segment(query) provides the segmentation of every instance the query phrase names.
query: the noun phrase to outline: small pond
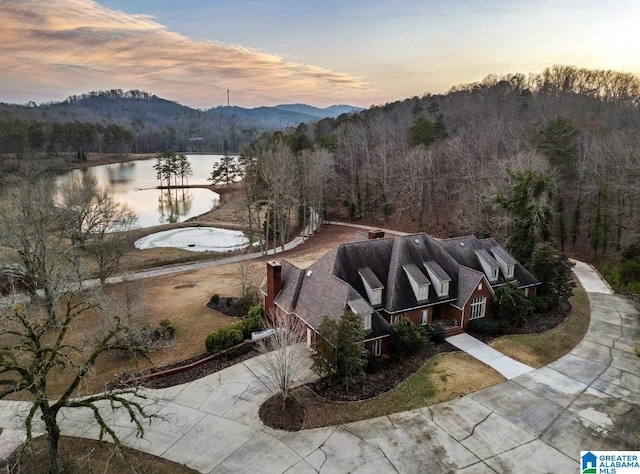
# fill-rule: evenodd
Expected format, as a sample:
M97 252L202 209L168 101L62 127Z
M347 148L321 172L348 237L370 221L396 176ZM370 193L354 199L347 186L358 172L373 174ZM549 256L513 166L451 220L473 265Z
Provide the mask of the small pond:
M186 250L200 252L206 251L223 252L239 249L245 247L249 244L249 239L240 231L209 227L189 227L170 230L154 233L137 240L134 245L138 249L147 249L161 247L165 247L180 248Z
M219 194L203 188L192 188L163 190L155 189L159 183L154 168L155 158L104 165L66 172L58 177L58 185L73 174L89 174L94 176L100 186L108 188L114 197L133 208L138 215L137 226L143 228L168 223L182 222L192 217L208 212L219 204ZM207 180L215 163L221 159L222 155L192 155L186 154L194 173L184 184L206 185L210 184Z

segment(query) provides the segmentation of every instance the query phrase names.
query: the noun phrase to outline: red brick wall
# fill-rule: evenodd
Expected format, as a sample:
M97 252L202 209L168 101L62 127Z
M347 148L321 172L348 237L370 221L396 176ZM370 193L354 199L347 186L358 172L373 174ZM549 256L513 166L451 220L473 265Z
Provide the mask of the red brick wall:
M490 288L486 281L483 279L479 286L481 285L481 289L476 288L472 295L471 295L464 308L464 312L462 328L466 330L469 325L471 309L470 307L473 300L478 297L483 297L487 298L487 301L485 314L485 318L493 318L493 296L491 292Z

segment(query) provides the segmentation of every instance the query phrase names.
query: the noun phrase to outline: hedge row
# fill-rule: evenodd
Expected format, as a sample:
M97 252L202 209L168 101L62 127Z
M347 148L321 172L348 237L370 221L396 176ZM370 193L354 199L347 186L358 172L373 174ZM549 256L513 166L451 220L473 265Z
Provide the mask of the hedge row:
M507 321L494 319L477 319L470 322L469 330L476 333L480 334L489 335L500 335L504 334L508 331L509 327L509 323Z
M249 317L230 326L224 327L208 335L205 341L205 346L208 353L214 354L239 344L248 339L251 339L251 333L262 330L262 314L261 307L256 307L249 310Z

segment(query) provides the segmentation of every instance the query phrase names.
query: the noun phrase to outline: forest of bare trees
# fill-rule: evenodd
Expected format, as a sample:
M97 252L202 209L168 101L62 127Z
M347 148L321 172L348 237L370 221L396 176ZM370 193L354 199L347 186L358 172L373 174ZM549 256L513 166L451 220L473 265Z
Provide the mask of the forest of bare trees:
M265 135L242 153L248 166L246 185L254 226L267 226L276 241L286 220L279 217L304 204L344 218L366 220L380 225L398 223L409 229L423 230L442 237L471 233L506 240L511 217L497 197L510 193L516 170L529 170L543 178L549 189L540 205L549 217L549 234L559 247L589 257L606 255L624 248L638 237L640 228L640 79L630 74L611 71L595 71L557 65L535 75L489 76L479 83L457 86L444 95L427 95L371 108L357 114L322 120L311 127L301 126L289 133Z

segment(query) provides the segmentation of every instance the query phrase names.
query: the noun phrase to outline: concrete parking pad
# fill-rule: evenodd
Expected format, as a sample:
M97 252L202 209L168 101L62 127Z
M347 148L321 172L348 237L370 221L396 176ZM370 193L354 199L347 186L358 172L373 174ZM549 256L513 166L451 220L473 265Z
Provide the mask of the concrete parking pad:
M544 367L529 374L524 375L518 378L515 382L532 391L557 404L565 407L569 406L578 395L586 389L587 385L577 380L548 367Z
M432 421L448 433L455 439L459 441L471 435L476 425L486 419L492 410L474 400L470 397L464 397L457 400L432 406L428 408Z
M258 432L214 469L213 473L255 473L262 472L263 466L267 465L276 472L285 472L294 465L301 461L300 456L279 440L262 432Z
M471 395L469 397L491 410L501 415L522 429L536 436L540 436L563 410L562 406L552 402L548 399L523 387L512 381L482 390Z
M515 425L501 416L495 413L491 413L487 418L476 425L471 435L465 439L461 440L461 444L482 460L486 459L532 441L535 437Z
M580 451L613 450L636 450L638 446L630 443L613 431L605 430L574 413L570 411L565 411L559 416L545 433L539 439L572 459L578 459Z
M606 365L583 358L570 353L558 360L548 365L548 367L583 383L588 384L592 383L598 376L604 372L607 367Z
M181 463L205 473L210 472L256 434L255 429L227 419L212 415L207 415L165 452L162 456L175 462Z
M493 457L486 460L485 463L491 467L496 473L506 474L510 473L517 474L524 472L532 474L565 473L576 472L577 465L575 460L577 457L570 458L566 456L544 443L538 440L522 445Z
M354 435L343 426L334 431L324 444L316 451L317 454L325 456L314 456L306 457L310 464L314 461L312 465L318 472L335 473L341 473L352 472L361 467L369 463L375 464L384 459L384 454L377 448L368 443L364 438ZM377 419L371 422L374 432L376 429Z
M378 448L398 472L452 472L478 462L480 460L454 439L419 410L408 411L361 422L352 423L345 426L350 432Z

